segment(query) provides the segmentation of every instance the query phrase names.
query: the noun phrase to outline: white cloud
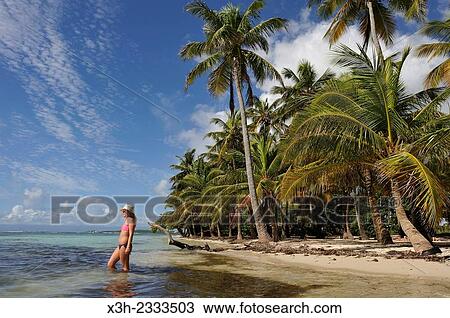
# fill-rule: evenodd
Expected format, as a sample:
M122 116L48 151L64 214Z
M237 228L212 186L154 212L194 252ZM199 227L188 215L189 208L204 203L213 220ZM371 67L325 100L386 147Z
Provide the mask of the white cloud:
M44 193L42 189L42 188L37 187L33 187L30 189L25 189L24 194L24 206L26 207L30 207L41 201L42 198Z
M49 224L50 222L50 213L45 211L31 209L27 209L22 205L17 205L12 208L10 213L2 217L1 220L6 223L23 224L29 223L40 224L44 223Z
M194 127L189 129L183 130L176 134L166 139L171 144L183 147L183 148L196 149L197 153L201 153L207 150L207 145L211 144L210 138L205 138L206 133L213 131L217 129L215 125L211 123L211 119L216 117L224 119L226 118L226 111L217 111L208 105L200 104L196 106L190 118L190 120Z
M36 208L40 204L44 193L42 189L38 187L33 187L29 189L27 187L24 191L24 196L23 203L14 206L9 213L0 218L0 220L6 223L24 224L25 223L50 223L50 216L49 212Z
M423 84L426 77L431 70L444 60L443 58L436 58L430 61L426 59L415 56L414 50L412 50L405 63L402 70L402 77L406 84L409 92L417 92L424 89L424 85ZM410 34L405 34L397 33L395 37L394 43L390 48L385 49L386 55L398 52L402 52L404 48L408 46L413 49L422 44L427 43L435 42L435 40L427 36L422 35L418 33Z
M438 10L441 15L442 20L450 18L450 6L448 0L438 0L437 10Z
M169 192L170 188L170 184L168 180L166 179L161 179L158 183L153 189L153 190L156 195L166 196Z
M295 70L300 60L305 59L311 62L320 75L328 68L332 67L336 72L343 71L336 68L332 63L333 57L328 41L324 37L330 23L329 21L314 22L309 19L309 10L303 10L300 15L298 21L290 21L290 25L289 34L271 38L271 47L267 57L274 65L279 70L285 67ZM403 78L407 85L409 91L414 92L423 89L423 82L426 75L435 66L443 60L435 59L428 63L426 59L417 58L412 51L404 66L403 73ZM428 43L434 41L428 37L417 33L411 34L403 34L398 32L395 36L394 45L388 48L384 48L385 55L400 51L407 45L414 47L423 43ZM357 26L351 26L339 42L356 50L358 43L362 44L362 38L358 30ZM262 92L262 98L268 98L271 102L276 97L269 93L271 88L275 83L274 81L267 81L260 88Z
M51 224L51 214L49 211L40 209L32 208L27 208L21 204L17 204L12 208L10 212L1 217L0 218L0 223L13 224L47 224L47 225ZM61 220L62 224L74 224L79 222L76 218L75 214L65 214L61 216ZM89 209L88 207L88 212L91 214L95 214ZM106 213L105 212L98 214L102 215Z

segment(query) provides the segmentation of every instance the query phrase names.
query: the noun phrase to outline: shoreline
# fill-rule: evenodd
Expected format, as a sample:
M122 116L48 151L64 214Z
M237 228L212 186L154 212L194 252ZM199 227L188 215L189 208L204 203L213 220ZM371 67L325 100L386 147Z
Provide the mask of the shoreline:
M262 244L254 240L245 240L238 243L215 239L183 238L176 238L182 242L194 245L202 245L206 243L212 248L212 252L225 256L255 262L263 262L275 265L284 265L287 269L302 266L306 266L312 269L354 274L375 275L381 275L385 276L392 275L418 279L424 279L441 280L450 283L450 247L441 248L443 253L438 256L425 257L415 256L411 247L399 242L392 246L384 247L372 241L366 241L324 240L291 240L274 243ZM200 253L212 253L206 251Z

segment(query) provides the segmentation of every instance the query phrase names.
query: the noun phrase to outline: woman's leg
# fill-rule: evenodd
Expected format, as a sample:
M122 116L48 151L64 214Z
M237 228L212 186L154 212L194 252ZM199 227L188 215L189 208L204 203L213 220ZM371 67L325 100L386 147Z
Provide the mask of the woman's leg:
M125 252L126 248L125 246L121 246L119 251L120 255L120 259L122 266L122 271L128 271L127 258L128 258Z
M115 269L115 264L119 261L120 257L119 252L119 248L117 247L112 254L108 262L107 267L111 269Z
M125 255L125 261L124 270L129 271L130 267L129 265L129 261L131 253L131 250L130 253L126 254Z

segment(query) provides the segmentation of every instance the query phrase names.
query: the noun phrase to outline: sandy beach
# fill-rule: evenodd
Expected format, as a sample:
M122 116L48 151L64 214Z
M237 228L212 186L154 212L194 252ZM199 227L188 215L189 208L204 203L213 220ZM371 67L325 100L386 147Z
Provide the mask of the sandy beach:
M234 243L224 240L179 238L179 240L192 245L203 245L207 243L216 253L237 259L241 259L252 262L264 262L270 264L282 265L286 268L305 267L305 266L321 270L372 275L387 275L406 276L413 278L439 280L450 284L450 247L441 247L442 253L432 257L417 257L413 252L412 247L402 242L397 242L393 245L384 247L372 241L320 240L291 240L274 243L270 243L263 248L254 240L249 240L238 243Z

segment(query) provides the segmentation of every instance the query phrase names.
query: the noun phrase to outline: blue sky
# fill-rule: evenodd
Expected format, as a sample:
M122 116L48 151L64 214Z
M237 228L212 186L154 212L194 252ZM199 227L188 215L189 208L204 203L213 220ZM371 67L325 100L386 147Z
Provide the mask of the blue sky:
M187 93L183 91L184 77L195 62L182 62L176 54L187 41L201 39L201 22L183 11L186 1L177 0L165 1L49 1L1 0L0 8L0 224L49 224L49 198L51 194L160 195L167 191L170 164L189 147L205 148L204 132L213 127L208 123L211 117L222 116L227 104L225 98L212 99L206 91L204 79L199 80ZM267 57L278 67L293 67L300 58L308 58L321 72L330 66L328 44L321 39L329 22L317 20L314 11L305 10L305 2L288 0L280 1L268 0L262 17L279 16L290 19L290 32L271 37L271 51ZM402 49L404 45L416 45L431 40L415 32L419 26L415 23L405 23L398 17L399 27L394 46L385 50L392 51ZM440 60L428 62L412 57L404 77L411 91L420 89L424 74ZM446 0L430 1L429 19L441 18L449 13ZM353 45L360 39L354 26L343 39L343 43ZM272 98L269 92L271 83L266 83L256 91L265 98ZM227 1L208 1L211 7L218 8ZM234 1L246 7L251 1ZM171 117L157 109L162 107ZM67 225L77 220L67 219Z

